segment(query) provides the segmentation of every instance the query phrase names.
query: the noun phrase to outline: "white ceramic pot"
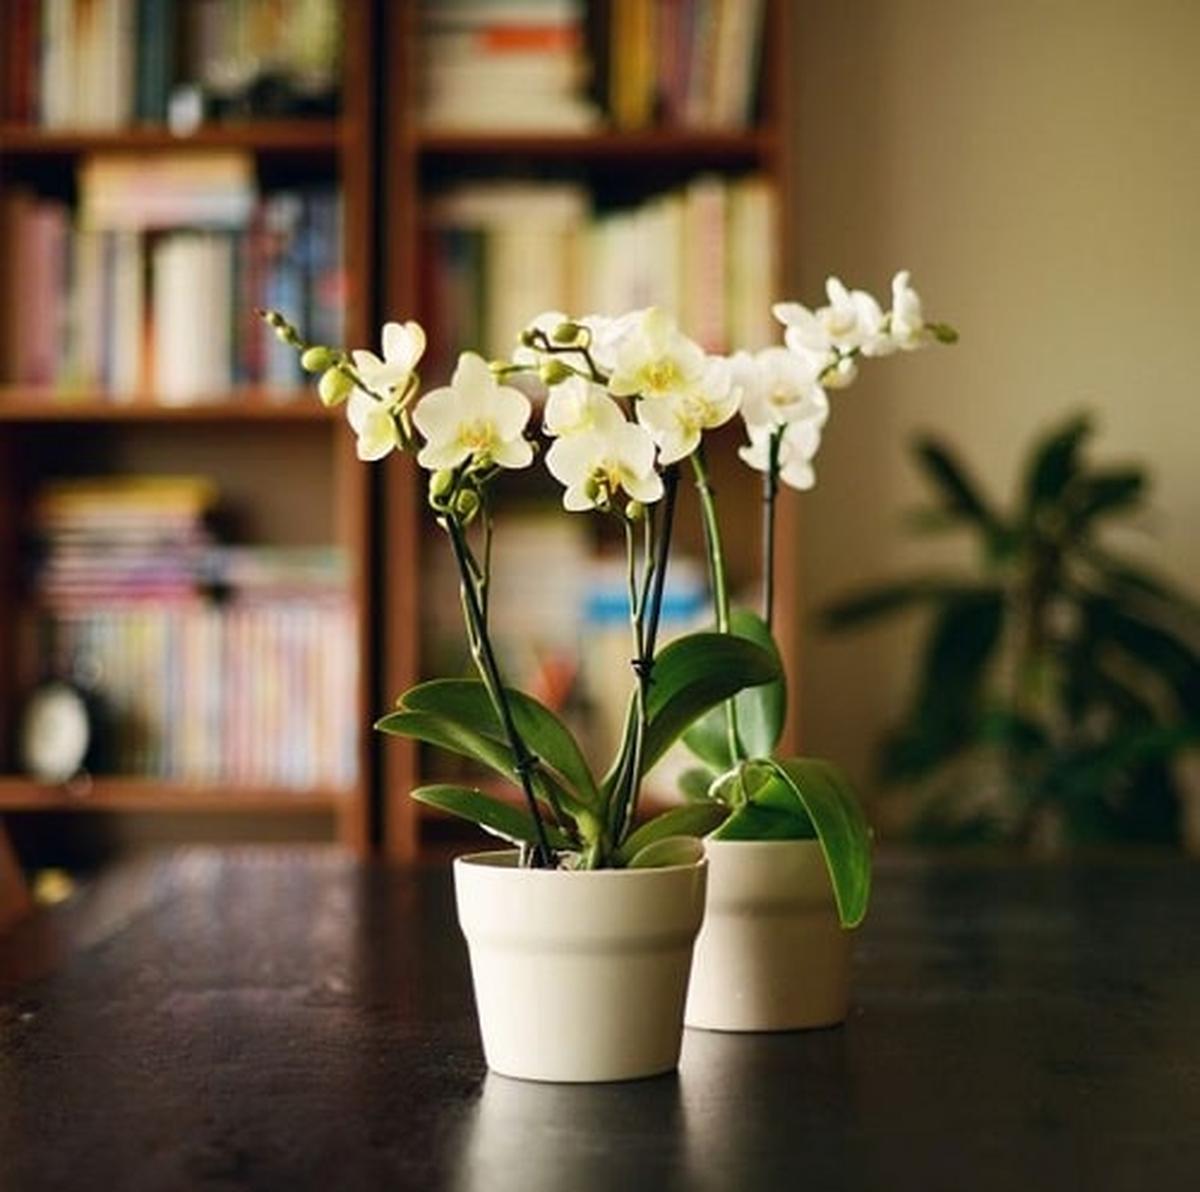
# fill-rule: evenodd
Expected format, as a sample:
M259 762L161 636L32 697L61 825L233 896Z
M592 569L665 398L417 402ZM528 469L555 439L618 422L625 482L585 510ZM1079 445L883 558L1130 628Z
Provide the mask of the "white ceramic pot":
M501 1074L530 1080L584 1082L630 1079L674 1070L680 1055L684 1006L694 941L704 913L707 863L639 870L553 871L517 868L515 851L476 854L455 860L454 871L459 922L468 943L484 1051L490 1069Z
M848 1006L851 935L839 926L830 880L819 844L812 840L764 841L705 841L709 870L706 917L697 943L686 1011L688 1027L729 1031L777 1031L828 1026L844 1021Z

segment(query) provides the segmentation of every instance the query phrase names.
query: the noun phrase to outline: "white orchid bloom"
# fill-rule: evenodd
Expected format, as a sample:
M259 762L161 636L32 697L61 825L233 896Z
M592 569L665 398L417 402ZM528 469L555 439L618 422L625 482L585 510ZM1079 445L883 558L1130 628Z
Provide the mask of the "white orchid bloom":
M649 430L659 450L659 463L666 465L687 457L699 446L703 431L721 426L737 413L742 391L733 382L733 369L730 361L717 357L709 360L700 379L690 387L673 395L639 401L637 405L637 420Z
M828 400L818 381L816 361L811 357L778 347L770 347L753 354L738 351L731 359L734 384L741 389L741 415L748 426L775 426L797 421L815 420L822 425L828 416Z
M414 408L413 421L427 442L416 457L420 466L433 470L456 467L468 460L481 465L492 463L507 468L524 468L532 462L532 445L523 437L531 412L531 403L525 395L510 387L499 385L485 361L475 353L465 352L460 355L450 386L430 391Z
M916 350L929 342L929 334L924 321L920 295L910 286L910 272L904 269L895 275L892 282L892 306L889 329L891 340L897 348L907 351Z
M821 425L813 420L792 422L784 429L777 456L780 479L791 487L801 490L811 489L816 484L812 461L820 447ZM740 458L751 467L763 473L769 470L770 444L773 428L766 426L752 426L747 428L751 443L738 449Z
M392 407L360 389L355 388L346 404L347 420L357 436L356 449L357 457L364 462L376 461L384 457L400 445L400 437Z
M581 511L609 505L620 491L645 505L654 502L663 496L663 483L654 466L655 446L648 432L642 427L623 420L619 425L603 430L597 429L556 439L547 452L546 463L550 473L566 487L562 503L568 511Z
M614 352L615 358L607 389L615 396L639 396L648 402L685 393L701 382L709 359L700 346L679 331L673 318L660 308L654 307L642 312L618 338Z
M575 435L594 430L604 432L625 423L626 419L620 407L601 387L579 376L570 376L551 390L545 404L543 416L543 430L547 435L558 437Z
M639 325L648 312L649 308L641 308L617 317L591 314L582 316L577 322L588 330L590 336L589 353L597 368L610 375L616 366L618 353L623 342L635 334Z
M403 324L388 321L382 329L382 360L369 350L361 349L353 351L351 355L355 369L367 388L389 398L401 395L426 348L426 333L416 321L409 321Z
M828 304L814 311L796 303L780 303L773 307L774 316L787 327L785 341L790 349L820 360L822 372L842 354L858 351L867 356L885 355L894 350L883 311L874 297L864 290L850 290L835 276L826 281Z

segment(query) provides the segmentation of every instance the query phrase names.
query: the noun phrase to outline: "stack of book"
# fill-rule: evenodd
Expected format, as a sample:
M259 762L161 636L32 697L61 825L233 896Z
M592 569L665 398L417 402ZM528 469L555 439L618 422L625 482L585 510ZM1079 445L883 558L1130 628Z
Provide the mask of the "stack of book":
M422 6L422 48L420 58L423 124L439 130L486 129L491 131L532 129L561 132L584 132L600 123L599 109L586 95L592 71L584 42L586 4L581 0L437 0Z
M74 218L66 203L17 188L0 199L0 244L16 264L9 275L8 372L13 381L62 391L106 392L121 400L149 394L166 404L227 397L236 385L261 385L288 392L303 381L294 352L284 348L254 314L255 307L280 307L321 342L341 343L343 294L339 194L329 186L258 195L251 161L240 153L89 157L79 171L79 206Z
M763 36L765 0L609 0L610 11L605 52L606 107L616 128L635 130L659 124L728 130L748 127L754 122Z
M217 498L215 488L206 479L189 477L140 477L121 480L83 479L57 481L43 488L32 505L33 530L41 555L32 579L33 592L40 605L57 610L72 609L99 601L141 600L157 602L192 598L203 580L214 541L206 523Z
M300 789L345 787L354 781L357 732L355 614L346 591L345 561L339 551L215 546L205 524L217 498L211 482L189 477L119 477L58 482L46 486L33 505L33 528L41 556L30 582L52 673L88 678L108 707L114 736L104 751L116 772L191 782Z
M341 29L337 0L62 0L7 0L4 48L0 56L0 104L6 119L53 128L114 129L136 122L166 122L173 93L181 86L191 89L206 117L269 115L331 111L335 101Z
M734 179L702 175L679 190L664 193L635 208L590 213L587 191L567 184L475 184L447 193L434 205L424 236L422 310L427 313L431 341L452 354L468 346L495 356L510 354L519 331L540 311L615 313L658 304L678 315L682 328L711 351L760 348L779 338L769 311L775 295L776 213L770 184L757 176ZM442 370L450 360L433 362Z

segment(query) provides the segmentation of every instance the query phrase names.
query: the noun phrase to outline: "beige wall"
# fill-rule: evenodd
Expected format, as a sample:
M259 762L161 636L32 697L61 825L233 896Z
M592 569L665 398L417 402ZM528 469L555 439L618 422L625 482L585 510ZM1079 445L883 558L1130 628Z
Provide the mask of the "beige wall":
M796 3L797 278L800 296L815 298L830 270L883 295L893 268L908 265L931 313L960 327L960 346L877 363L849 393L837 395L813 494L806 498L802 549L809 610L856 582L947 556L905 540L898 518L921 494L905 450L915 429L932 428L966 449L994 493L1003 492L1031 432L1068 411L1089 406L1099 415L1098 455L1146 460L1154 464L1157 515L1137 544L1143 554L1200 590L1200 4L1194 0L857 0L837 4ZM859 778L869 773L870 746L897 711L910 678L916 625L833 640L810 633L801 677L805 747L841 759Z

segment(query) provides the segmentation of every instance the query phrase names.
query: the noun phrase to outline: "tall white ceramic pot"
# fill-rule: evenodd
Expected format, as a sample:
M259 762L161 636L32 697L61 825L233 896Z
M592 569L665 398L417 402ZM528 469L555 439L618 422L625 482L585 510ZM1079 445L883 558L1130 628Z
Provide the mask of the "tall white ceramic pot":
M645 1077L675 1069L680 1055L684 1007L694 943L704 912L707 862L654 869L581 871L518 869L514 851L475 854L455 860L454 871L459 921L469 947L473 983L486 1061L494 1072L521 1079L569 1082L600 1082Z
M778 1031L828 1026L844 1021L848 1007L851 935L839 926L832 888L821 849L815 840L755 841L705 841L709 870L706 918L697 942L685 1018L689 1027L728 1031Z

